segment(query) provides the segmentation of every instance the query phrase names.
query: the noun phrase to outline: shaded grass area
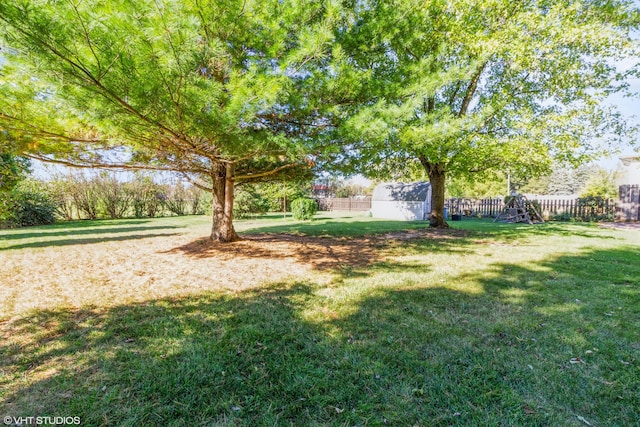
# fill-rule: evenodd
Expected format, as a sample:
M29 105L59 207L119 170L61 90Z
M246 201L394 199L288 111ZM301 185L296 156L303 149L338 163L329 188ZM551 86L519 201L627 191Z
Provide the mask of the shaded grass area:
M271 217L271 223L263 221L255 221L239 222L238 230L244 234L263 233L271 233L276 234L283 233L318 237L327 236L335 238L346 237L357 237L389 232L394 232L427 228L429 224L425 221L404 221L384 220L367 217L360 213L343 213L321 212L311 221L282 220L281 217L275 216Z
M210 233L211 219L207 216L183 216L147 219L91 220L61 222L51 225L8 230L0 230L0 251L4 250L93 243L101 241L117 240L126 240L130 235L134 239L143 237L147 234L153 237L164 234L171 235L182 232L190 233L204 237ZM361 213L321 212L311 221L301 221L292 219L290 215L270 214L257 219L235 220L235 227L241 236L250 236L258 234L284 234L300 236L339 238L361 237L412 230L424 230L429 228L427 221L406 221L384 220L367 217ZM538 235L589 236L603 238L604 234L594 225L574 225L551 223L533 225L494 223L490 220L469 220L458 222L451 222L452 230L472 231L478 235L487 234L492 238L505 239Z
M0 414L80 416L84 425L460 425L602 425L636 425L640 415L640 236L579 225L524 226L465 220L454 225L466 232L429 236L405 241L389 240L384 248L385 254L368 265L348 264L334 270L327 286L304 277L242 292L206 292L189 297L157 299L114 307L39 310L0 324L2 339L0 346ZM400 231L364 218L352 221L329 218L299 225L298 234L322 236L330 226L338 236ZM252 232L276 232L268 220L265 228L252 228Z
M144 238L145 234L151 237L163 235L174 235L180 232L193 233L202 237L209 236L211 225L211 218L207 216L184 216L147 219L101 220L90 220L61 222L51 225L8 230L0 230L0 251L4 250L94 243L102 241L134 239ZM342 213L322 212L312 221L300 221L292 219L290 215L274 214L266 215L257 219L235 220L236 231L245 236L263 233L270 234L285 234L335 238L358 237L382 233L427 228L429 223L422 221L388 221L365 217L360 213L346 214Z
M170 237L178 233L149 233L149 228L119 228L116 230L106 230L99 232L86 233L93 235L120 233L124 235L98 237L80 238L74 235L72 238L59 239L43 241L34 241L27 243L23 243L5 246L0 251L4 250L49 247L73 245L86 245L110 241L114 242L128 240L133 240L157 237ZM131 234L136 231L145 231L145 233L137 234ZM160 230L164 230L166 227L160 227Z
M15 229L11 230L0 230L0 251L18 249L73 245L90 244L105 241L115 241L176 234L176 230L189 226L193 223L193 216L183 218L175 218L143 219L76 221L62 222L47 226L41 226Z

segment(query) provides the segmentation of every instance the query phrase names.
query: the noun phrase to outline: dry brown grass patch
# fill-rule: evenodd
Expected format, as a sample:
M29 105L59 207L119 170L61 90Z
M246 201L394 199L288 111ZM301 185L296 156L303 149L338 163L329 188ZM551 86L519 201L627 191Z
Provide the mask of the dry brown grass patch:
M43 309L61 306L78 307L89 305L108 306L214 290L238 291L259 286L266 282L274 283L291 279L309 278L311 274L332 272L347 267L363 268L384 258L383 249L411 239L449 239L460 233L450 230L436 230L422 229L359 237L313 237L300 235L267 233L247 235L240 241L227 244L216 243L197 237L193 231L147 234L136 234L131 240L121 234L117 236L104 235L89 242L84 239L68 239L64 245L44 242L26 247L1 251L4 267L0 273L0 318L7 318L31 309ZM321 282L330 281L330 276L315 278Z

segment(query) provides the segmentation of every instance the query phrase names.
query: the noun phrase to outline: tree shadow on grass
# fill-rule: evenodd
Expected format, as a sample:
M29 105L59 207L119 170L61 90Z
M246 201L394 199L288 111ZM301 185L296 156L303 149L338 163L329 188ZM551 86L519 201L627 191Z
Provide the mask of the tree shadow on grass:
M542 237L551 235L556 236L573 236L590 238L609 239L615 239L615 237L603 234L602 229L597 223L581 223L549 222L532 224L495 222L489 219L470 219L459 222L453 222L449 224L455 228L461 230L467 230L472 233L477 237L490 237L496 239L505 239L510 240L520 238Z
M640 263L629 264L639 256L633 247L614 250L597 250L546 260L527 267L505 263L475 277L459 278L482 285L483 291L466 292L427 284L419 288L335 288L328 291L311 282L282 283L256 290L234 293L212 293L106 308L42 311L1 324L3 339L0 344L2 365L0 413L12 416L27 414L80 416L83 425L447 425L584 425L579 416L595 425L632 425L640 416L637 346L640 299ZM605 263L613 264L604 277L599 275ZM608 317L605 309L616 311Z
M109 236L85 238L74 238L74 233L69 236L73 238L31 242L15 244L10 246L0 247L0 251L13 250L29 248L37 248L54 247L74 245L82 245L118 241L135 240L158 237L166 237L179 235L181 233L147 233L143 234L131 234L116 236ZM146 231L158 229L176 228L178 227L134 227L132 228L114 230L94 231L86 234L95 234L130 233L136 231Z
M304 222L298 221L287 224L274 226L272 225L261 225L248 229L243 233L250 234L262 233L273 234L290 234L303 235L311 237L359 237L377 235L385 233L401 232L408 230L424 230L429 228L429 223L425 221L404 221L382 220L375 220L364 218L359 219L355 217L341 217L340 220L330 219L317 219Z
M205 239L199 239L164 253L180 253L199 259L231 260L240 257L274 259L293 258L318 270L340 270L357 268L363 269L380 262L391 263L384 259L390 249L413 244L418 245L424 250L427 246L433 251L441 251L467 253L463 243L458 237L466 234L439 230L422 229L424 230L402 230L361 237L320 237L290 234L273 234L265 233L244 235L241 241L222 244ZM365 274L364 270L359 274Z
M16 235L20 235L24 237L35 237L52 232L56 233L60 230L73 229L75 230L87 228L92 228L109 227L127 225L138 225L150 222L158 218L153 218L139 219L132 218L128 219L101 219L91 220L87 219L83 220L59 221L49 225L31 226L15 229L3 229L0 237L9 238Z
M302 263L310 264L314 269L356 272L361 276L368 275L367 268L380 263L390 264L386 258L394 248L417 253L454 253L463 256L473 253L480 243L495 245L518 245L518 240L553 235L564 235L606 239L615 237L603 235L600 229L577 225L568 229L566 225L550 224L531 225L515 224L494 224L490 221L468 221L464 228L434 229L425 226L423 222L381 221L364 220L348 222L324 221L303 223L292 226L260 227L243 234L243 241L227 244L214 243L206 239L199 239L185 245L174 248L166 253L179 253L199 259L231 260L240 257L274 259L292 258Z
M142 225L134 227L127 227L125 223L120 224L113 224L108 226L79 228L70 228L51 230L41 230L36 232L4 233L0 234L0 241L31 239L33 238L44 239L61 236L69 237L73 236L92 235L123 233L138 231L165 229L176 229L182 227L172 226L146 226Z
M285 234L276 235L268 234L244 236L242 241L231 243L221 244L205 239L201 239L168 251L168 253L182 253L198 259L214 258L224 260L231 260L239 257L248 258L260 258L271 259L294 258L299 262L312 265L315 269L324 270L338 269L345 266L362 267L369 265L379 257L378 250L384 247L384 242L377 242L370 239L351 240L335 238L318 238Z

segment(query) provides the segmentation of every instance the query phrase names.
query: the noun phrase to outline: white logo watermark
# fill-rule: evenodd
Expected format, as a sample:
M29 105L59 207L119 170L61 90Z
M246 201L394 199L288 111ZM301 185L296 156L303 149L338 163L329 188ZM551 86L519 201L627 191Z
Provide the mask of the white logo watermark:
M3 419L4 425L11 426L36 425L50 425L54 426L63 425L81 425L81 418L77 416L24 416L20 417L6 416Z

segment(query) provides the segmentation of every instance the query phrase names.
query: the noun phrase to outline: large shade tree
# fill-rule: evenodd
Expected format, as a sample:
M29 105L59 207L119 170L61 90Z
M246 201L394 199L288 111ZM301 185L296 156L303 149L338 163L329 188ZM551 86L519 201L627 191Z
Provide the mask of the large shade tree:
M213 225L211 239L230 242L238 238L233 226L233 191L235 183L309 173L314 131L323 127L319 108L304 94L311 91L323 50L330 39L331 8L315 1L243 0L162 0L74 1L18 0L0 3L0 89L0 148L47 161L56 161L76 166L150 168L179 171L195 183L213 191Z
M346 16L337 34L333 67L339 100L335 115L343 121L338 138L351 142L352 166L367 175L394 176L393 171L416 165L426 172L433 187L431 225L447 227L444 215L445 177L499 170L521 175L544 171L555 160L579 162L598 155L629 134L629 129L618 113L602 105L602 101L612 93L627 90L625 79L638 72L637 63L625 69L617 67L617 61L638 58L638 46L631 36L638 23L638 11L629 0L455 0L359 0L346 2Z

